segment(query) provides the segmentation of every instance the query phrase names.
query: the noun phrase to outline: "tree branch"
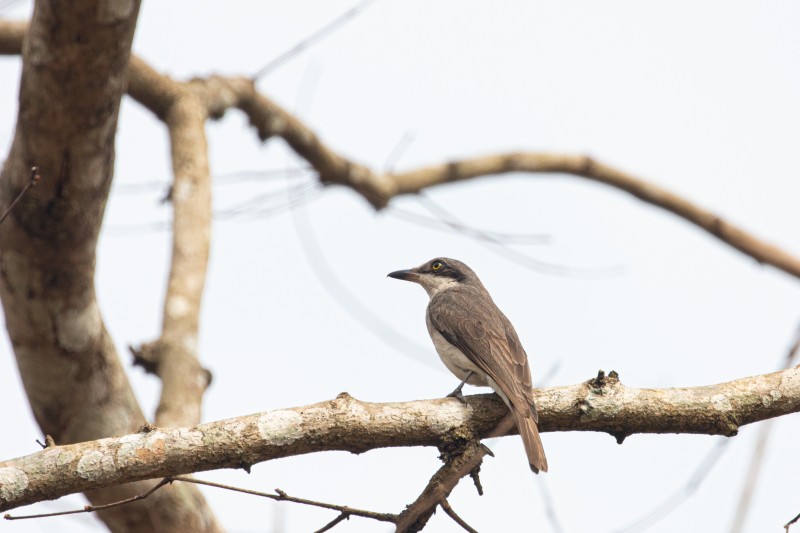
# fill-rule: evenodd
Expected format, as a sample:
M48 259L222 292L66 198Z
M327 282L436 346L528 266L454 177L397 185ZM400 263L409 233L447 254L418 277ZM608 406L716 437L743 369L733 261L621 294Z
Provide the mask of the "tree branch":
M469 533L478 533L475 529L470 526L454 511L452 507L446 499L443 499L440 504L443 510L459 525L466 531Z
M399 515L397 523L397 533L415 533L423 529L434 512L437 506L442 506L451 492L463 477L472 473L479 467L484 456L490 453L489 449L473 437L462 449L452 454L446 451L442 454L446 463L436 472L418 498ZM515 426L513 417L507 413L496 427L485 437L489 438L505 434ZM476 475L476 486L479 486Z
M400 195L413 194L434 186L482 177L515 172L567 174L596 181L627 192L643 201L671 212L696 225L726 243L762 263L770 265L800 279L800 259L776 246L766 242L709 211L670 191L585 156L564 154L521 152L495 155L431 166L407 172L381 174L339 155L321 141L311 129L271 100L258 92L251 80L239 77L226 78L214 76L197 82L216 86L216 98L207 105L216 110L214 115L221 116L230 107L236 107L243 111L257 130L261 141L273 136L281 136L298 155L310 163L318 173L322 182L344 185L359 193L377 209L385 207L392 198Z
M257 414L185 428L163 429L52 448L24 457L0 463L0 511L74 493L139 480L166 477L219 468L242 468L262 461L315 452L337 450L359 453L380 447L431 446L446 447L488 436L508 412L504 404L494 395L469 396L467 407L450 398L399 403L362 403L343 393L337 399L312 405ZM735 435L741 425L800 411L800 367L704 387L661 389L641 389L623 386L613 373L577 385L545 388L535 391L542 431L606 431L620 440L633 433L682 433Z
M209 256L211 227L211 186L205 125L209 112L202 95L192 83L180 83L156 72L141 61L133 58L128 92L138 96L154 114L164 121L169 130L174 178L169 199L173 207L172 257L164 305L162 328L159 338L134 350L135 361L158 375L162 382L162 391L156 414L156 425L163 427L177 427L197 424L201 418L202 397L211 379L210 373L200 365L198 353L199 318Z
M132 432L145 421L99 312L94 290L95 249L113 174L115 137L120 101L127 85L130 48L139 9L138 0L121 2L78 0L65 9L51 2L36 2L29 28L25 23L0 22L0 53L22 54L22 73L18 119L14 139L0 179L0 211L6 209L27 183L30 166L36 163L45 179L29 191L0 227L0 286L7 327L29 401L40 429L61 445ZM146 500L97 513L113 531L216 531L219 526L195 486L167 487ZM93 505L98 506L146 492L152 481L86 493Z
M298 155L310 163L318 173L322 182L344 185L359 193L377 209L385 207L391 199L399 195L414 194L431 187L459 181L514 172L567 174L603 183L626 192L646 202L666 210L692 223L759 262L773 266L800 279L800 259L776 246L766 242L709 211L670 191L585 156L564 154L525 152L502 154L451 162L400 173L379 173L341 156L323 143L309 127L265 96L257 92L251 80L244 78L226 78L214 76L205 81L222 89L217 94L227 96L208 106L216 108L216 115L220 116L230 107L238 107L249 117L261 140L274 136L281 136Z

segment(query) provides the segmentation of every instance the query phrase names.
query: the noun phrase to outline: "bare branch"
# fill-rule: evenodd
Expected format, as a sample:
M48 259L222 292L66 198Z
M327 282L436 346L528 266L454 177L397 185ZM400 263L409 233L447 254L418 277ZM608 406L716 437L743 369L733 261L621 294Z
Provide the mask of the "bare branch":
M547 244L552 242L552 236L548 234L519 234L486 230L451 220L444 220L440 218L424 215L390 205L388 212L395 217L428 229L433 229L450 233L456 233L477 240L486 240L506 244Z
M261 68L253 75L253 79L257 80L276 69L278 67L310 46L334 32L362 12L371 4L376 0L362 0L362 1L335 19L302 40L288 50L284 52L269 62Z
M800 277L800 260L783 250L760 239L709 211L667 190L587 157L574 155L522 152L482 157L436 165L409 172L380 177L374 176L351 183L348 177L343 176L342 184L350 186L360 192L366 187L365 181L376 180L376 186L371 190L394 190L393 194L385 198L383 205L372 200L375 207L382 207L391 196L414 193L433 186L480 177L516 172L541 173L564 173L597 181L624 191L646 202L676 214L758 261L778 268L796 277Z
M800 518L800 514L799 514L793 518L788 522L784 525L784 526L786 533L790 532L789 531L790 526L797 522Z
M349 514L343 512L331 521L321 528L315 531L315 533L323 533L332 529L337 525L343 521L349 518Z
M454 453L445 451L443 455L445 463L433 476L418 498L403 511L398 518L397 525L397 533L415 533L422 530L425 526L437 507L446 499L462 477L473 474L480 465L484 456L492 452L473 436L467 434L464 436L470 440L464 444L457 441L456 445L464 445ZM514 418L507 413L486 437L493 437L505 434L511 429L515 427Z
M623 270L620 266L598 267L577 267L547 262L519 252L506 244L484 233L479 233L480 244L497 254L534 271L566 277L582 279L593 279L606 278L621 274ZM463 224L460 220L421 191L417 196L422 204L443 223L455 229Z
M150 489L145 492L126 499L117 501L108 504L94 506L88 505L81 509L38 514L13 516L9 514L4 515L5 520L16 520L42 518L96 512L128 504L145 499L162 487L175 481L208 486L271 499L277 501L282 501L339 511L340 515L318 531L322 532L330 529L342 521L352 516L358 516L384 522L396 523L397 515L386 513L380 513L333 504L298 498L290 496L280 489L276 489L276 493L272 494L254 490L182 476L164 478Z
M138 15L139 1L113 3L90 0L75 0L66 10L51 2L35 2L30 24L0 22L0 53L22 54L21 101L13 142L0 179L0 212L5 211L27 182L32 161L47 179L32 188L0 227L2 273L0 283L6 324L32 410L41 430L63 444L129 433L145 421L97 306L94 287L96 245L114 169L114 141L120 104L129 73L130 49ZM148 528L163 531L216 531L218 525L195 487L170 487L123 508L106 510L98 515L111 529L128 531ZM151 481L124 485L86 494L93 506L138 495L154 485ZM59 446L46 448L45 452L57 451Z
M478 533L475 529L470 526L455 512L447 500L448 499L443 499L440 503L440 505L445 512L449 516L466 531L470 533Z
M166 477L219 468L240 468L271 459L329 450L342 450L357 453L383 447L428 446L448 447L458 440L487 437L507 413L505 405L494 395L472 395L466 407L452 398L400 403L366 403L342 393L337 399L313 405L257 414L185 428L158 429L130 435L49 448L37 453L0 463L0 511L77 492L140 480ZM800 411L800 367L782 371L704 387L661 389L638 389L622 385L614 374L575 385L537 389L536 398L542 431L604 431L619 438L636 433L682 433L735 435L739 426ZM459 476L468 475L476 463L457 470Z
M310 163L318 172L323 183L333 183L348 186L360 194L376 208L381 210L395 196L416 193L427 188L453 182L514 172L567 174L592 180L623 190L643 201L667 210L694 224L761 263L768 264L795 277L800 277L800 259L776 246L766 242L709 211L665 189L587 157L579 155L527 152L509 153L451 162L400 173L377 173L362 165L344 158L322 143L312 130L267 97L257 92L252 79L213 77L195 82L215 89L209 92L206 107L214 118L221 116L231 107L237 107L247 114L263 141L276 134L283 138L298 155ZM129 94L163 119L167 105L156 96L161 85L169 93L175 87L140 59L131 58ZM5 28L9 33L0 37L0 52L11 53L20 48L21 37L20 26L13 24ZM0 25L0 36L4 27Z
M83 509L38 514L13 516L9 514L4 515L4 519L10 520L33 519L84 513L89 513L101 511L135 502L146 498L165 485L172 481L168 478L164 478L145 492L125 499L102 505L86 505Z
M502 154L452 162L399 173L379 174L362 165L342 157L320 141L313 131L295 117L257 91L250 81L242 78L223 78L215 77L208 80L225 87L228 100L220 103L219 113L223 113L226 106L237 107L247 114L263 141L275 134L283 138L298 155L310 163L318 171L321 182L344 185L358 192L377 209L384 208L394 196L416 193L433 186L482 177L515 172L567 174L592 180L620 189L646 202L671 212L694 224L761 263L772 265L795 277L800 277L800 260L777 246L767 243L709 211L667 190L585 156L564 154L525 152Z
M275 489L275 494L268 493L207 481L197 479L183 476L175 476L174 480L190 483L204 485L271 499L277 501L281 501L294 503L338 511L344 515L351 516L356 516L373 519L379 521L395 523L397 516L389 513L379 513L340 505L321 502L300 498L290 496L280 489ZM336 523L342 520L337 518Z
M615 529L615 533L637 533L649 530L657 523L669 515L692 496L696 492L727 449L732 440L719 440L707 453L684 485L655 506L645 514L631 523L623 527Z

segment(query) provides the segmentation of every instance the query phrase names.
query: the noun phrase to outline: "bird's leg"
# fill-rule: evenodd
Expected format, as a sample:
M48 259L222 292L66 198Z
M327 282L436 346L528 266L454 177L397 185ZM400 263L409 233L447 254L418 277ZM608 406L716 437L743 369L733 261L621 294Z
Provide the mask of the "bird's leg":
M474 373L474 372L470 370L467 373L465 377L457 387L454 391L447 395L447 397L453 397L457 399L466 405L467 401L462 393L462 389L464 385L470 378Z

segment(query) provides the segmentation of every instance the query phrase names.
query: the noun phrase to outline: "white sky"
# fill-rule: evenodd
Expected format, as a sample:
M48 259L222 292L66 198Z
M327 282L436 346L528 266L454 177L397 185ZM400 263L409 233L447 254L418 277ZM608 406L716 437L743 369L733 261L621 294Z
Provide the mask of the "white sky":
M410 224L388 211L377 214L349 190L329 189L301 208L268 217L241 216L216 222L201 333L201 360L215 375L205 400L204 421L329 400L343 390L366 402L400 401L444 396L457 383L438 361L424 327L425 293L419 288L384 277L389 271L414 266L438 254L462 259L474 268L517 328L538 377L558 365L548 384L573 384L614 368L627 386L662 387L710 384L775 370L800 319L800 283L774 269L763 267L678 218L604 186L569 177L515 175L438 188L428 196L469 224L488 230L552 236L551 244L517 247L537 259L579 267L624 267L623 275L596 281L544 275L505 259L470 238ZM681 194L798 255L799 226L800 6L794 2L495 2L436 2L381 0L346 27L262 80L260 89L300 115L334 150L380 169L403 136L414 135L396 166L402 168L506 150L550 150L589 154ZM536 477L529 472L517 437L490 442L495 454L482 468L483 498L466 481L458 486L449 501L479 531L555 531L545 515L542 491L547 488L564 532L618 532L683 488L721 437L634 435L621 446L606 434L548 433L543 438L552 472ZM154 339L159 329L169 247L168 234L149 227L171 215L158 201L165 187L134 194L129 185L169 179L165 128L135 102L125 99L119 126L116 177L98 253L98 294L106 322L127 365L127 345ZM158 69L182 79L211 73L248 74L353 5L348 1L305 2L145 2L133 49ZM204 473L202 478L380 511L398 512L417 496L439 464L435 448L373 451L362 455L327 453L260 464L249 476L239 471ZM261 146L240 113L208 126L217 210L288 187L282 176L234 185L224 173L285 168L297 164L279 140ZM758 427L744 427L691 499L648 531L727 531L732 519ZM800 510L797 415L775 424L746 532L776 531ZM231 532L308 531L323 526L335 513L212 490L205 492L222 522ZM0 349L0 405L20 406L4 412L0 456L5 459L35 452L40 434L31 417L7 342ZM393 334L366 329L324 291L305 250L311 234L318 244L311 256L325 276L332 272L367 311L422 348L401 348ZM12 139L20 60L0 57L0 145L7 147ZM94 518L78 517L3 524L3 531L97 531ZM153 413L159 390L158 381L133 368L129 374L145 410ZM389 531L377 523L353 517L334 531ZM76 496L30 509L40 512L80 507L83 498ZM429 531L462 531L441 511L431 521ZM408 197L391 205L430 216L423 203ZM27 16L25 2L1 15ZM287 204L287 195L277 195L266 207Z

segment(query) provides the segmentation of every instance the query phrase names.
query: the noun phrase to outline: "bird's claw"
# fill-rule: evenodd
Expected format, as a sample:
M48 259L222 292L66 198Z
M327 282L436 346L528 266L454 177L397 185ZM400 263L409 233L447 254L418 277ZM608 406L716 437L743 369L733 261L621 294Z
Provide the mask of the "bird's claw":
M467 405L467 401L460 388L458 388L446 396L449 397L455 398L459 400L462 404Z

